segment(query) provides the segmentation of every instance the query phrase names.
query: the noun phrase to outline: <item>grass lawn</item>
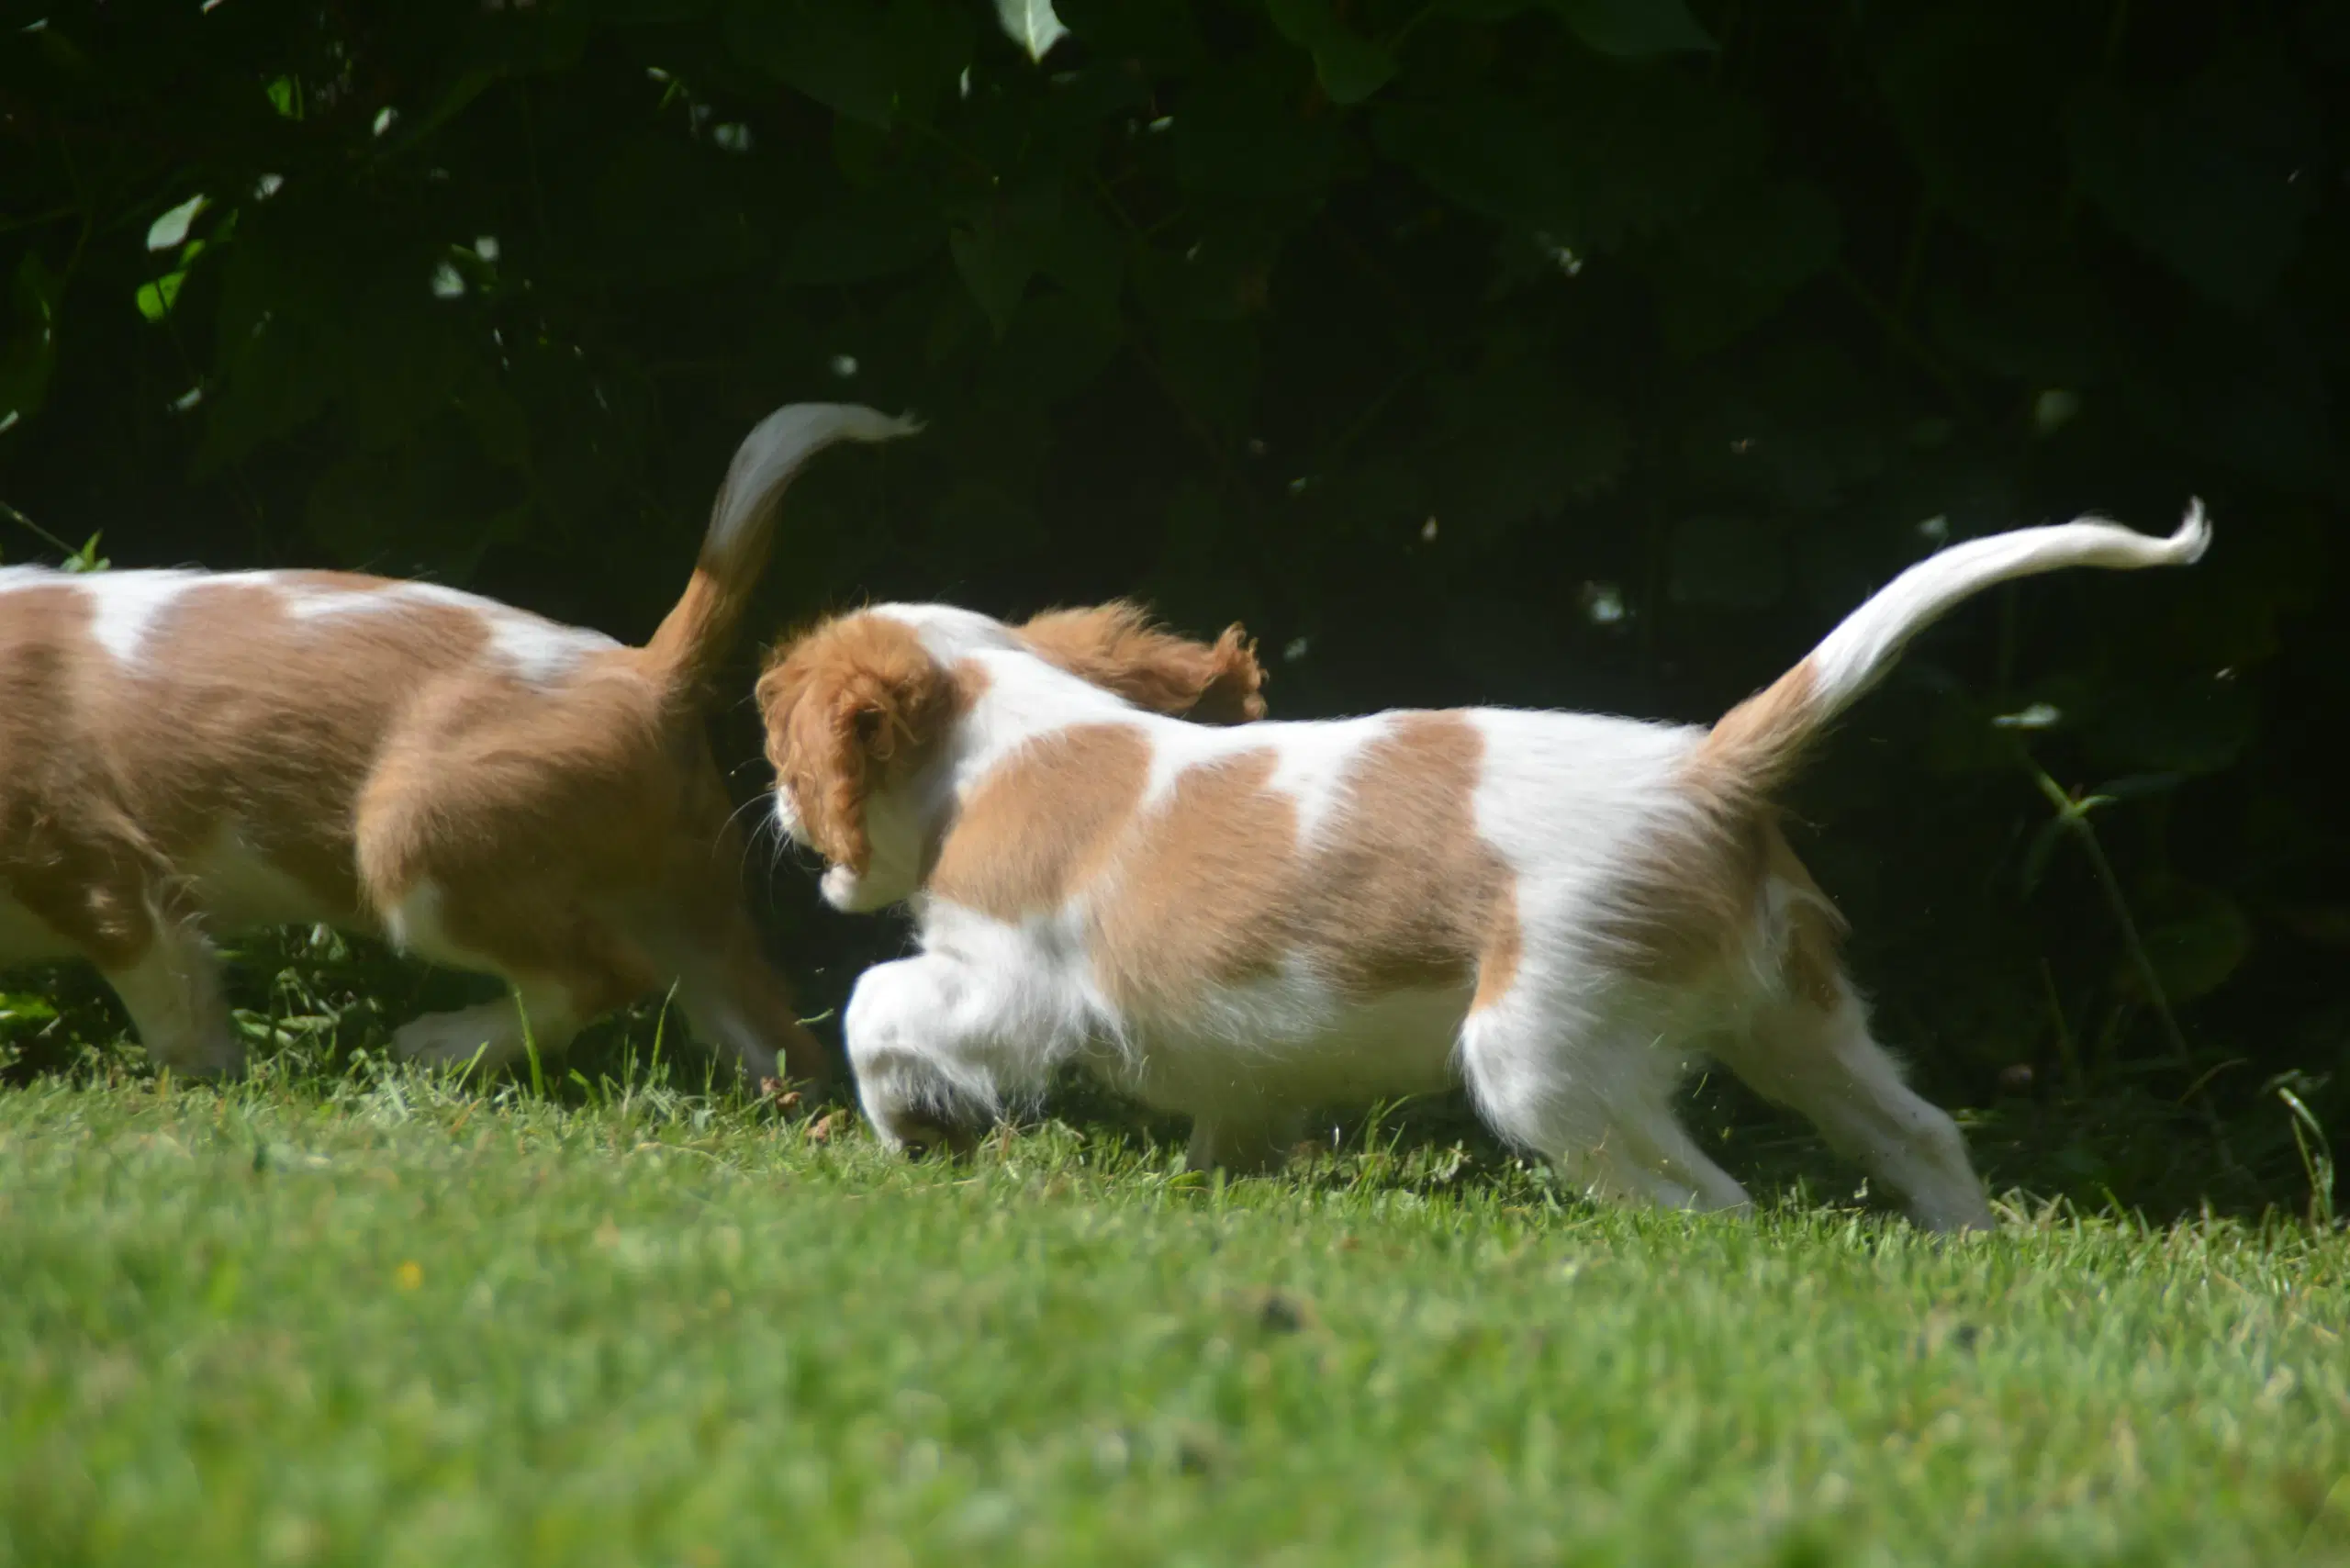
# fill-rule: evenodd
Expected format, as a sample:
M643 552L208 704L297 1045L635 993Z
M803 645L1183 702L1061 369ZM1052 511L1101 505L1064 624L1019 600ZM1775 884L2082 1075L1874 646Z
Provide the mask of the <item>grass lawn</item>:
M0 1564L1236 1563L2350 1562L2350 1245L2287 1222L2143 1225L2020 1209L1998 1237L1940 1243L1875 1216L1814 1206L1745 1223L1593 1212L1522 1167L1475 1165L1438 1144L1326 1155L1285 1178L1216 1183L1174 1173L1169 1146L1052 1123L957 1165L894 1163L860 1129L666 1088L458 1091L364 1060L337 1074L275 1065L228 1093L89 1073L0 1092Z

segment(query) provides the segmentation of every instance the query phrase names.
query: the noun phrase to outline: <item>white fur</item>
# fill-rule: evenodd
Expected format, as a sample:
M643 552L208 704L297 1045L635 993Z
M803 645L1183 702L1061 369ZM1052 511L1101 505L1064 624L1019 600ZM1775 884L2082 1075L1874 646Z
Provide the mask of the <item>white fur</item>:
M238 931L266 925L315 923L331 920L335 913L312 891L257 851L241 824L226 824L185 868L198 902L213 924L223 931Z
M1892 663L1910 636L1975 593L2003 581L2079 565L2124 569L2196 563L2209 547L2211 530L2200 500L2194 500L2177 532L2165 539L2149 536L2101 519L2085 518L2062 525L2020 530L1963 542L1906 569L1824 639L1812 655L1821 701L1831 715L1862 695Z
M94 604L91 635L117 660L127 666L136 664L146 633L174 602L207 580L204 575L193 571L171 569L81 574L70 578Z
M401 580L369 588L281 586L281 596L289 616L304 621L358 615L394 614L413 606L430 605L461 610L478 618L487 632L491 654L524 681L542 688L560 684L590 654L621 646L615 639L591 630L564 625L487 599L436 584ZM250 579L285 584L277 574L249 574ZM229 573L219 580L233 581L245 575Z
M1776 876L1762 889L1742 951L1670 987L1639 976L1604 933L1627 874L1693 806L1680 781L1705 730L1584 714L1479 710L1471 717L1485 744L1472 805L1477 834L1510 873L1521 946L1507 987L1476 1004L1468 987L1348 997L1293 953L1262 978L1185 998L1177 1016L1140 1016L1115 1004L1094 972L1087 941L1099 902L1120 896L1115 868L1075 890L1063 906L1007 923L919 888L918 874L972 791L1036 739L1079 722L1133 724L1151 746L1150 781L1135 823L1144 829L1181 778L1241 751L1274 751L1270 787L1297 804L1303 853L1350 808L1350 768L1393 718L1205 728L1144 713L1025 653L1001 625L948 607L881 607L914 628L941 663L978 659L990 678L926 770L867 802L875 865L860 879L837 867L825 875L825 896L845 910L912 901L921 950L860 978L844 1023L867 1114L893 1144L986 1117L1041 1089L1062 1063L1080 1063L1153 1105L1193 1116L1192 1159L1248 1165L1275 1159L1313 1106L1417 1093L1464 1081L1486 1120L1511 1141L1552 1158L1596 1196L1673 1206L1741 1209L1747 1194L1678 1125L1670 1095L1693 1061L1710 1051L1762 1092L1807 1114L1832 1142L1908 1196L1919 1222L1946 1228L1991 1223L1956 1124L1907 1089L1841 978L1827 998L1799 994L1785 968L1792 911L1817 895ZM1850 619L1814 654L1818 719L1849 702L1919 626L1988 583L2070 564L2135 567L2194 560L2209 537L2199 506L2168 542L2092 521L1976 540L1912 567ZM798 830L782 791L777 818Z

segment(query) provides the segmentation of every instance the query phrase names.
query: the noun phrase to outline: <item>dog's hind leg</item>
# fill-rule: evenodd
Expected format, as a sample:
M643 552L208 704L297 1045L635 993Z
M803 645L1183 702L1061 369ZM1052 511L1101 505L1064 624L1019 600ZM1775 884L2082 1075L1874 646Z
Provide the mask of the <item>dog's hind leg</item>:
M803 1025L790 991L762 954L758 933L745 908L735 869L743 856L731 828L720 818L708 827L710 848L689 850L690 859L659 903L659 913L642 921L644 946L661 969L677 978L677 993L695 1038L728 1057L753 1081L779 1074L795 1081L824 1081L834 1076L827 1052Z
M1763 1096L1802 1113L1818 1126L1829 1143L1905 1195L1917 1222L1934 1229L1990 1228L1995 1223L1960 1130L1950 1116L1907 1087L1894 1060L1870 1035L1865 1010L1842 977L1830 972L1830 984L1818 995L1796 994L1765 1006L1752 1028L1716 1046L1717 1058Z
M1668 1207L1745 1211L1750 1199L1739 1182L1706 1155L1674 1116L1670 1098L1681 1074L1681 1058L1658 1039L1654 1025L1633 1016L1617 1018L1569 1000L1570 988L1559 985L1546 1001L1539 985L1523 978L1505 996L1472 1011L1461 1028L1460 1064L1474 1101L1489 1125L1509 1140L1552 1159L1594 1198Z
M514 1064L530 1053L560 1057L585 1025L652 988L656 973L643 953L608 921L588 910L553 905L535 889L425 882L415 886L388 913L389 935L403 950L435 963L499 977L513 989L509 999L413 1019L395 1031L392 1048L403 1058L442 1067L476 1064L487 1070Z

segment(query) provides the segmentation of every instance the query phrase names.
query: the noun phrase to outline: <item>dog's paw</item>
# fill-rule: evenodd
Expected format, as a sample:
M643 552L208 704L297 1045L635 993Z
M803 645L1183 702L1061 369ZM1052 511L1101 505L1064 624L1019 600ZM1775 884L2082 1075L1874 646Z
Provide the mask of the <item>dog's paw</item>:
M477 1064L487 1070L509 1064L522 1050L520 1029L511 1002L499 1002L455 1011L425 1014L396 1029L390 1046L399 1058L428 1067L464 1067Z

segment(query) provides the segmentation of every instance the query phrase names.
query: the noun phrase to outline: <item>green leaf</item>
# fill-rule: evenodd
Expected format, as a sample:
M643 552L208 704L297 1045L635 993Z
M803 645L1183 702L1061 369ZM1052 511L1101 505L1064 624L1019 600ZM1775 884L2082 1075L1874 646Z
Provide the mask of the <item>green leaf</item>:
M1787 295L1826 268L1836 256L1842 237L1837 211L1825 194L1807 183L1777 182L1737 186L1687 226L1675 231L1653 272L1659 289L1659 319L1669 347L1682 355L1695 355L1725 345L1770 317Z
M208 204L208 198L200 193L158 217L151 225L146 237L146 248L151 252L168 250L179 245L185 240L191 224Z
M958 274L990 322L999 341L1009 331L1012 319L1054 235L1060 217L1061 193L1058 185L1035 186L983 208L968 227L956 230L948 245Z
M2316 180L2301 177L2305 168L2322 164L2314 111L2284 62L2264 52L2239 50L2206 68L2176 101L2155 105L2138 103L2111 83L2095 82L2081 92L2067 118L2067 149L2079 186L2116 228L2210 298L2241 311L2252 311L2269 297L2300 250L2303 228L2317 204Z
M1669 593L1675 604L1759 610L1775 602L1785 591L1787 577L1785 543L1780 530L1752 519L1734 516L1702 516L1685 519L1673 528Z
M1177 179L1187 190L1218 202L1244 200L1281 205L1304 218L1328 190L1339 155L1339 129L1336 117L1304 115L1304 62L1291 50L1275 46L1192 82L1175 102L1171 132Z
M1020 307L1012 329L997 351L985 361L984 382L990 400L1022 401L1049 405L1086 388L1106 368L1125 341L1114 321L1070 294L1048 287L1033 292Z
M1102 322L1114 329L1119 324L1126 242L1111 219L1092 202L1077 202L1066 207L1039 256L1043 273L1063 287Z
M1547 0L1547 8L1557 14L1586 46L1605 55L1639 60L1679 51L1711 51L1717 45L1681 0Z
M850 187L830 209L811 214L796 227L784 248L781 276L789 285L837 285L900 274L917 267L934 254L946 240L948 225L924 193L900 183L873 188Z
M8 290L5 337L0 337L0 420L31 416L43 405L55 364L57 351L55 317L64 281L49 271L37 250L28 248L19 259Z
M2038 826L2027 845L2021 862L2020 874L2022 895L2027 900L2032 896L2042 880L2051 859L2057 846L2072 831L2065 817L2052 812Z
M2134 771L2198 777L2217 773L2232 766L2255 737L2258 720L2255 695L2241 683L2215 681L2204 676L2170 685L2132 684L2111 691L2090 717L2087 729L2096 756L2106 765Z
M974 33L963 7L944 8L926 0L868 0L848 5L829 0L734 0L726 10L724 28L729 44L744 60L842 116L882 130L902 118L924 122L968 62Z
M520 537L530 516L516 478L486 462L469 431L453 415L413 432L399 447L378 452L352 451L322 474L307 497L303 519L308 534L333 562L405 576L421 572L462 582L490 546Z
M1529 672L1555 666L1559 659L1559 619L1536 612L1525 603L1494 593L1453 598L1444 607L1439 646L1447 661L1477 682L1481 689L1508 699L1526 687Z
M1894 442L1895 416L1846 353L1826 344L1806 343L1753 350L1732 369L1703 382L1699 407L1684 427L1681 481L1750 498L1766 511L1824 510L1886 467Z
M1927 317L1934 342L1961 362L1975 369L2038 386L2092 387L2121 373L2126 352L2126 330L2098 275L2060 256L2035 256L1998 270L1969 269L1937 285L1927 297Z
M1183 0L1058 0L1058 16L1098 57L1137 60L1173 73L1187 70L1203 61L1207 53L1190 7Z
M135 293L135 302L141 315L151 322L159 322L169 315L186 275L183 269L173 271L151 283L140 286Z
M1244 222L1214 226L1179 254L1147 246L1136 247L1133 259L1136 290L1148 313L1164 323L1195 320L1237 321L1257 311L1265 302L1269 274L1279 253L1279 236Z
M1693 218L1734 178L1758 165L1767 147L1767 128L1749 106L1674 71L1628 70L1592 57L1561 59L1539 95L1478 81L1449 96L1399 103L1384 99L1371 110L1373 134L1382 151L1416 174L1439 195L1523 231L1544 235L1585 253L1608 249Z
M1056 13L1050 0L997 0L998 18L1005 33L1027 53L1033 62L1039 62L1068 31Z
M1417 174L1433 191L1479 214L1527 230L1548 230L1585 244L1582 192L1568 129L1548 107L1507 90L1494 89L1458 99L1389 105L1374 112L1373 133L1382 151Z
M2059 107L2077 61L2098 45L2087 9L2033 20L2036 47L2019 50L2016 12L1975 0L1932 7L1897 34L1884 56L1877 79L1895 129L1912 158L1936 208L1975 234L2004 248L2044 250L2058 232L2065 198L2065 170L2047 151L2060 136Z
M594 244L572 263L590 276L640 286L694 282L734 272L756 260L767 248L768 208L742 194L736 183L740 164L724 153L670 131L629 138L596 177L588 217Z
M2174 1003L2193 1002L2216 991L2233 976L2251 954L2255 940L2252 925L2236 902L2220 890L2171 879L2161 884L2138 912L2145 950L2167 998ZM2133 966L2124 961L2116 975L2119 982L2132 992L2143 989Z
M44 998L28 993L0 993L0 1026L19 1025L49 1022L58 1016L55 1005Z
M1308 50L1314 58L1317 79L1332 102L1349 106L1368 97L1394 75L1398 64L1389 50L1354 32L1337 18L1328 0L1270 0L1270 15L1276 28L1287 39Z
M1188 413L1229 436L1238 435L1252 411L1261 354L1255 331L1245 322L1199 320L1162 325L1155 336L1154 348L1159 373L1170 396Z
M1430 388L1438 424L1430 458L1436 478L1432 504L1442 528L1477 542L1491 541L1535 517L1555 516L1572 501L1595 495L1617 483L1629 459L1630 431L1620 416L1572 384L1543 360L1527 355L1498 357L1469 376L1441 378Z

